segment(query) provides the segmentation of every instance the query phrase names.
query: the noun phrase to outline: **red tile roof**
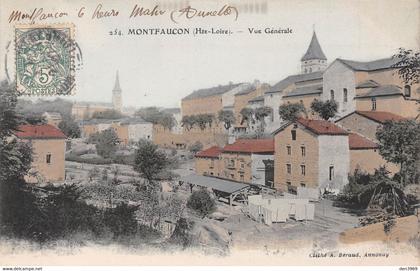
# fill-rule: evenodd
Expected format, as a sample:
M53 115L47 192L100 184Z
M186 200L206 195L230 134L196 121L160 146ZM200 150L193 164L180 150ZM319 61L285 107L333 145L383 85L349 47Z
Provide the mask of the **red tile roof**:
M389 120L390 121L396 121L405 120L405 118L401 116L389 112L377 111L357 111L355 112L365 117L377 122L382 123Z
M51 125L45 124L41 124L43 125L20 125L17 132L15 132L15 134L18 138L31 139L45 139L49 138L53 139L65 139L66 137L62 131L55 127Z
M199 152L195 155L196 157L211 158L217 158L220 153L221 153L222 149L220 147L216 146L213 146L209 148L201 151Z
M349 136L349 148L354 150L363 149L377 149L379 146L377 144L370 140L366 138L354 133L350 133Z
M297 120L297 122L304 126L309 130L316 134L321 135L348 135L347 131L332 123L328 121L322 120L314 120L301 118Z
M274 153L274 139L238 139L237 141L232 144L228 144L223 148L223 152L228 152L249 153Z

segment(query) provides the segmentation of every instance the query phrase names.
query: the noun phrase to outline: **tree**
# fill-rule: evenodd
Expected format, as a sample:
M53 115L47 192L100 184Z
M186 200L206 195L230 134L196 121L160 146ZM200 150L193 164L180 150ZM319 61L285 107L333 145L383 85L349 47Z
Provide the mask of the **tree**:
M203 149L203 145L200 141L196 141L195 143L189 146L189 151L194 154L195 154Z
M154 124L158 124L162 125L165 129L171 129L175 126L176 122L176 121L172 114L162 111L155 107L145 107L147 108L142 108L138 110L135 114L135 115L139 116L144 120L148 122L150 122Z
M198 212L198 213L204 217L205 216L211 213L215 210L215 202L213 198L211 198L211 197L207 190L203 189L199 189L201 190L194 191L189 198L187 203L187 207Z
M240 111L241 117L242 115L241 126L245 121L248 127L250 123L255 123L255 120L253 116L254 114L254 110L250 108L246 108L246 107Z
M218 119L219 121L224 123L224 126L226 130L229 130L232 126L235 121L235 117L233 112L230 110L220 110L218 113Z
M183 116L181 123L182 127L186 128L188 131L191 130L196 123L196 119L195 115L190 115L192 116Z
M95 119L119 119L123 117L123 116L120 112L113 109L109 109L101 112L95 112L92 114L92 118Z
M58 124L58 128L69 138L80 138L81 134L81 132L80 128L73 118L65 118Z
M111 158L115 153L117 149L118 144L120 143L120 139L118 137L116 133L113 129L109 128L100 132L95 133L90 136L88 140L89 143L91 143L95 144L96 148L98 154L105 158Z
M398 73L400 77L404 82L404 83L409 85L416 84L420 82L419 78L420 74L420 52L418 51L414 52L413 50L409 49L399 48L399 52L392 57L399 60L392 66L398 68Z
M379 141L379 152L388 162L395 163L400 165L400 173L403 185L417 181L413 179L416 170L415 165L418 154L420 151L420 124L419 124L412 120L405 120L403 121L386 121L383 125L378 128L376 136Z
M267 106L262 106L264 107L260 107L255 110L255 119L260 123L260 127L259 131L261 134L264 133L265 127L265 118L270 115L272 114L272 108L271 108Z
M157 145L147 140L141 139L137 144L137 149L135 153L135 159L134 170L138 172L142 178L146 179L147 183L146 184L148 188L152 183L157 178L159 173L165 169L168 165L168 160L166 155L163 151L159 150Z
M301 115L301 114L306 112L304 105L300 103L292 103L288 104L282 104L279 108L279 114L282 119L287 121L291 121L292 122L297 120Z
M328 120L336 115L338 109L338 105L335 100L331 100L323 101L315 99L311 104L311 109L315 112L319 114L319 116L325 120Z
M201 130L205 130L207 127L211 127L214 119L214 115L212 114L198 114L195 119L196 121L196 123Z

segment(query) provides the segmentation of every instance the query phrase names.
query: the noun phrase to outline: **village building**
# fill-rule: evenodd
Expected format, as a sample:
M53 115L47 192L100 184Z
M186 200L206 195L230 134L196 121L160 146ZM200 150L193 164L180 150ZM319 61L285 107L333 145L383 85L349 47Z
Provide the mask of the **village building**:
M123 109L122 96L122 90L120 86L119 78L119 74L117 70L116 77L114 87L112 91L112 103L96 102L77 102L73 103L72 110L72 116L77 120L86 120L92 118L94 113L99 113L111 110L114 110L121 113L125 110Z
M270 164L270 161L274 161L274 140L272 139L239 139L232 144L229 144L224 147L220 156L221 170L220 177L231 180L259 185L272 186L273 180L272 167L266 168L266 164Z
M66 137L62 131L52 125L46 124L42 124L40 125L22 125L18 127L18 131L14 133L17 139L30 144L32 148L33 153L32 155L33 159L29 173L25 178L26 181L32 183L57 182L65 181L65 143Z
M375 142L377 142L376 133L379 127L386 121L398 121L405 120L406 118L389 112L379 111L355 111L338 119L337 119L335 123L340 126L348 130L362 135L366 137Z
M350 133L349 136L350 162L350 175L354 175L355 171L372 174L381 167L385 167L392 175L399 171L399 167L392 163L387 162L379 153L379 145L365 137L355 133Z
M386 111L409 118L415 118L419 115L418 108L418 102L420 98L419 88L420 84L406 85L399 76L396 65L400 59L394 58L386 58L377 60L364 62L340 59L336 59L325 71L323 75L323 87L322 100L335 100L338 104L338 115L343 116L355 111Z
M313 120L300 118L295 122L284 125L274 132L275 147L274 164L274 187L279 190L297 194L297 187L315 188L322 190L328 190L337 191L348 183L348 178L350 161L349 148L348 132L334 124L330 122L322 120Z
M215 176L219 177L221 172L221 164L220 155L222 151L221 147L215 146L214 146L199 152L195 155L195 166L196 174L206 176Z
M59 123L62 121L62 117L60 113L58 112L44 112L42 115L48 124L53 126L58 127Z

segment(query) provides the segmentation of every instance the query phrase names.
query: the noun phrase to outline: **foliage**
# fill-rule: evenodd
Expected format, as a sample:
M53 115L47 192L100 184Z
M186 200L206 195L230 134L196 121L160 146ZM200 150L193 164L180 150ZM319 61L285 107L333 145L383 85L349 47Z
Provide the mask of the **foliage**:
M187 207L198 212L201 215L205 216L211 213L215 210L215 202L213 198L211 198L211 197L207 190L203 189L199 189L201 190L194 191L190 197L189 198L187 203Z
M254 110L250 108L244 107L240 112L240 113L242 117L241 121L241 125L246 122L247 126L252 123L255 123L254 114Z
M319 116L325 120L328 120L336 115L338 109L338 105L336 101L332 100L323 101L315 99L311 104L311 109L315 112L319 114Z
M20 117L16 112L15 109L17 102L16 92L13 90L12 84L8 84L6 81L0 82L0 138L4 139L6 137L11 135L15 131L17 131L18 126L22 121Z
M170 239L170 242L173 243L180 245L184 248L188 247L191 245L192 241L192 236L190 232L193 226L193 222L189 221L185 218L181 218L179 219L178 219L173 233Z
M417 182L414 177L416 169L415 168L415 164L418 157L418 153L420 152L420 124L412 120L406 120L402 121L386 121L377 131L376 136L379 141L379 150L381 155L389 162L395 163L400 165L400 174L403 185Z
M23 117L25 122L29 124L34 125L46 124L48 122L44 119L46 118L40 113L36 113L31 112L24 114L24 116Z
M113 109L108 109L106 110L101 112L99 111L94 112L92 115L92 119L119 119L123 117L123 116L120 112Z
M133 206L129 206L125 203L121 203L115 208L111 208L107 209L104 213L104 223L111 231L114 235L114 238L116 238L127 235L133 235L137 230L137 222L135 216L135 212L137 208Z
M270 115L272 114L272 108L265 106L264 106L256 109L255 110L255 118L259 123L259 135L261 135L264 133L265 127L265 118Z
M282 119L287 121L291 121L292 122L297 120L301 115L301 114L306 112L304 105L300 103L292 103L288 104L282 104L279 108L279 114Z
M218 113L218 119L219 121L224 123L224 126L226 130L229 130L235 122L235 118L234 113L230 110L220 110Z
M202 131L206 129L206 127L211 127L214 120L214 115L212 114L195 114L197 115L183 116L181 123L182 127L186 128L188 131L192 129L195 126L199 127Z
M89 136L88 143L91 143L95 144L97 152L99 155L105 158L110 158L114 156L117 149L117 147L120 142L120 140L117 135L115 131L111 128L98 132L97 132Z
M379 209L388 214L402 216L409 214L413 210L410 210L407 198L403 190L403 188L396 180L392 179L388 176L389 172L384 168L379 168L373 175L356 172L354 176L350 176L349 182L338 196L336 200L336 205L359 209L363 209L372 210Z
M80 138L81 134L81 131L79 125L75 122L73 118L65 118L58 124L58 128L69 138Z
M392 66L398 68L398 73L400 77L406 84L410 85L419 83L420 69L420 52L418 51L414 52L413 50L409 49L399 48L399 52L392 57L398 59L398 62Z
M168 165L168 160L166 155L163 151L159 150L157 145L147 140L140 139L137 145L138 148L135 153L134 170L138 172L140 176L144 178L148 181L147 185L149 185L151 181L156 180L160 172L164 170Z
M200 141L196 141L196 142L189 146L188 150L192 153L195 154L203 149L203 145Z
M147 108L142 108L138 110L135 114L135 115L139 116L146 121L155 124L159 124L163 126L163 127L167 129L171 129L176 125L176 121L172 114L162 111L155 107L145 107Z
M39 99L35 102L28 100L22 99L18 99L16 107L16 111L24 115L31 114L36 114L40 115L46 112L57 112L61 114L62 118L71 118L71 115L73 103L70 101L61 98L57 98L53 100L47 100Z

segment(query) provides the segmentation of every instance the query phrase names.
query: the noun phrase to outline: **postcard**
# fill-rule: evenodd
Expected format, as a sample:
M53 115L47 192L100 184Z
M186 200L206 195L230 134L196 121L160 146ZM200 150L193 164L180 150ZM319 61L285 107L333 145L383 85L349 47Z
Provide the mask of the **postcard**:
M75 268L82 270L100 266L113 270L151 266L232 266L300 266L306 270L328 266L339 268L393 268L397 270L417 270L419 263L420 235L420 105L420 35L420 2L415 0L129 0L123 1L101 0L0 0L0 266L5 270L59 270Z

